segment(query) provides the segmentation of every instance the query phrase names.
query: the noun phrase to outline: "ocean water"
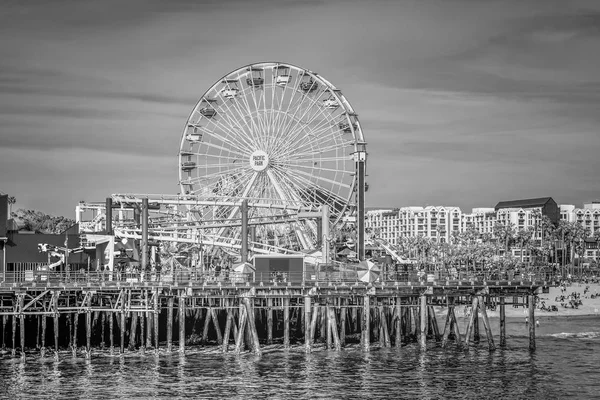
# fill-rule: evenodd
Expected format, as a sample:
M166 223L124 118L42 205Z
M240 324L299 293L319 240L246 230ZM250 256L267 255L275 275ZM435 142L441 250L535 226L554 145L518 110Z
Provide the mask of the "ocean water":
M531 353L528 349L527 327L521 319L509 320L507 326L507 347L489 353L484 333L479 344L472 345L469 350L459 350L452 343L444 350L432 342L425 352L415 344L404 345L401 349L372 347L371 352L364 352L356 345L350 345L341 352L329 351L318 345L310 355L299 344L286 351L281 345L264 346L261 357L246 352L240 355L220 353L217 347L189 347L185 356L164 353L140 355L137 351L116 357L96 349L91 359L80 356L74 358L69 351L61 352L58 362L52 356L42 359L32 351L24 362L4 354L0 360L0 397L8 399L131 399L225 398L232 399L267 398L280 399L444 399L525 399L600 399L600 317L551 318L542 316L537 333L537 351Z

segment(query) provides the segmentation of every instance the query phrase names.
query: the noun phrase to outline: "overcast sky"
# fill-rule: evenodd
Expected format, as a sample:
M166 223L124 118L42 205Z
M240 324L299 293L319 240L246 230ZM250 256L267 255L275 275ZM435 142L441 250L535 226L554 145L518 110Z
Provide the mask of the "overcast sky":
M244 65L261 61L285 61L316 71L341 89L358 113L369 148L367 206L458 205L465 211L477 206L493 206L500 200L550 196L560 203L580 204L600 197L600 1L548 0L531 1L437 0L393 1L248 1L131 1L45 1L0 0L0 191L17 197L17 208L31 208L72 217L78 200L101 201L112 193L178 193L177 153L182 129L198 98L221 76Z

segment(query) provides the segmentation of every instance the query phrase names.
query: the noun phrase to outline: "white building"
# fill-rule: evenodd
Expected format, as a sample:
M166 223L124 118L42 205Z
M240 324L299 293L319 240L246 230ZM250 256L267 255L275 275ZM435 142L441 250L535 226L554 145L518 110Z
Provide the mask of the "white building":
M497 219L497 214L494 208L481 207L477 208L473 208L471 214L462 214L461 231L465 231L469 228L475 228L481 234L489 234L493 235L493 229Z
M461 232L461 219L462 213L459 207L449 206L435 206L417 207L413 206L411 207L403 207L399 209L400 227L400 234L403 236L424 236L440 242L448 242L453 231Z
M397 239L400 231L399 226L399 211L396 207L395 209L380 209L368 210L366 213L365 229L379 238L384 239L394 246L398 243Z

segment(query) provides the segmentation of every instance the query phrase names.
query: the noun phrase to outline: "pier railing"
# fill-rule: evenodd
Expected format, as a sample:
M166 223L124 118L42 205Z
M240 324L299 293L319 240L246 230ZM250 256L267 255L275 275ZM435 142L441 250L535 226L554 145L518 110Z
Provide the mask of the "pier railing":
M217 285L224 286L242 285L257 286L318 285L339 284L398 283L418 285L424 283L430 283L443 285L449 282L467 282L481 284L493 284L497 282L553 282L558 278L549 272L526 272L518 274L491 272L467 272L463 271L452 273L445 271L437 271L425 274L414 271L406 272L383 272L379 273L357 270L347 271L291 273L281 272L260 273L262 272L243 273L230 271L189 271L132 273L128 272L64 271L33 271L5 272L0 274L0 286L6 287L23 286L57 286L62 285L109 286L127 284L132 286L141 285L180 285L203 286Z

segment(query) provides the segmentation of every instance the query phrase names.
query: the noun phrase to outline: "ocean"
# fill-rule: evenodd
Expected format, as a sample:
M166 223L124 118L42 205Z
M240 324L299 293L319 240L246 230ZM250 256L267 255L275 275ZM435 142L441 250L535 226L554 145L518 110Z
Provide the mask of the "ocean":
M112 356L106 351L94 350L91 360L81 354L74 358L68 350L61 352L58 362L51 356L41 359L38 353L30 353L25 362L4 353L0 361L0 397L8 399L177 399L182 398L239 399L262 398L285 399L588 399L600 399L600 317L542 317L537 332L537 351L531 353L528 349L527 328L522 319L507 319L507 346L489 353L484 331L480 343L472 345L468 350L459 349L451 342L446 350L431 342L425 352L415 343L407 344L400 349L372 347L371 352L363 352L356 343L339 352L317 346L311 354L306 354L300 343L287 350L277 344L263 347L263 355L259 357L249 353L238 355L232 353L222 354L216 346L188 347L186 355L148 352L145 356L135 352ZM494 331L499 332L494 320Z

